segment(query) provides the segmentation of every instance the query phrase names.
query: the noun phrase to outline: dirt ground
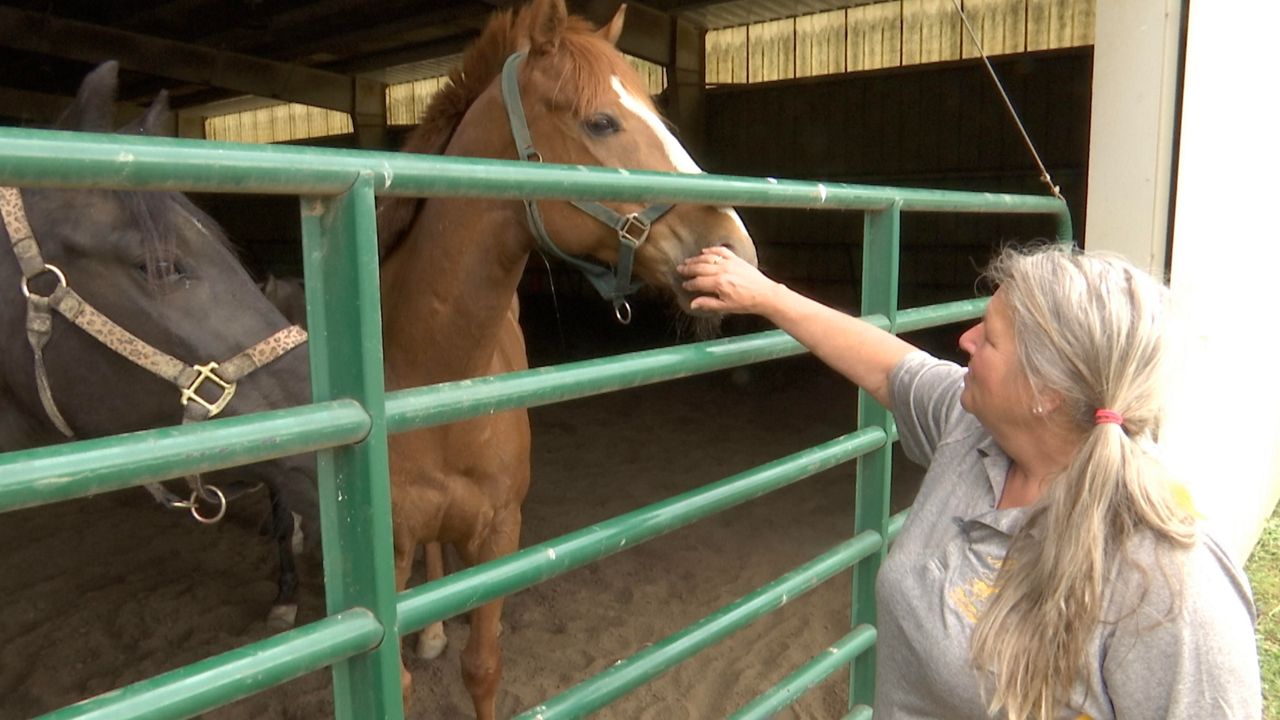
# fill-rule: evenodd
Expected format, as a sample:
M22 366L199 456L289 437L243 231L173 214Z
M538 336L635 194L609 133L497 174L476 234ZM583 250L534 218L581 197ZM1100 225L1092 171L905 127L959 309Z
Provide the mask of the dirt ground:
M155 506L143 490L135 489L0 516L0 688L0 719L27 718L267 636L265 617L274 593L274 547L257 532L266 508L262 498L241 502L226 521L209 528ZM852 430L855 398L850 387L807 357L534 409L534 483L525 508L524 544L535 543L674 495ZM513 716L734 600L848 537L852 526L852 463L509 598L504 613L505 673L498 700L500 716ZM713 718L727 716L848 631L850 583L847 571L595 715L604 718ZM461 681L458 656L468 630L462 618L447 622L450 644L440 660L408 660L415 680L412 718L467 718L473 711ZM330 674L326 669L205 715L220 720L331 718ZM833 718L844 714L847 675L839 673L805 695L783 718ZM325 611L318 569L305 572L300 622L315 620ZM896 488L896 507L914 490L906 479Z

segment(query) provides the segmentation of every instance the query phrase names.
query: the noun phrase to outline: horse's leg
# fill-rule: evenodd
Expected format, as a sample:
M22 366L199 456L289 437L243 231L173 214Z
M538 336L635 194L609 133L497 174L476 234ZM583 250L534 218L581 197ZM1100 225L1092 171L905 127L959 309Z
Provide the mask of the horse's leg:
M401 528L393 525L394 545L395 586L397 594L403 592L407 586L417 543L415 539L408 537L403 533ZM406 666L402 655L401 660L401 676L402 700L404 711L407 717L410 704L412 685L412 676Z
M272 537L277 542L280 567L278 582L278 593L268 617L268 626L274 629L288 629L295 625L298 607L296 598L298 582L294 551L295 516L285 504L273 483L267 483L271 507L271 523Z
M472 698L478 720L493 720L496 716L496 695L502 672L502 660L499 639L503 599L499 599L472 610L470 618L470 634L462 655L462 668L464 682ZM509 554L518 549L521 520L519 507L508 511L495 519L488 536L482 539L476 551L463 551L464 559L471 565L486 562Z
M419 657L426 659L434 659L438 657L447 645L448 640L445 634L443 620L430 625L420 632L417 650ZM443 577L444 571L442 545L438 542L429 542L424 545L427 582L435 581Z

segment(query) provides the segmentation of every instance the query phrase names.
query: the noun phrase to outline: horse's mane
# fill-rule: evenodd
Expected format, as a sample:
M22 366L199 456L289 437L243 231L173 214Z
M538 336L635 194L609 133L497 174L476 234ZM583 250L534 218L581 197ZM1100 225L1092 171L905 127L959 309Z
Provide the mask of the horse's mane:
M401 151L425 154L443 154L455 130L473 103L498 77L507 58L526 44L529 35L526 18L514 9L505 9L492 16L479 37L466 50L460 64L451 69L448 80L432 98L419 123L407 136ZM564 66L566 75L556 89L566 88L574 115L583 116L614 95L610 80L616 76L633 96L653 107L647 87L636 71L610 43L598 35L590 22L578 16L570 16L559 40L558 51L568 59ZM381 253L383 259L398 245L424 200L415 198L388 198L379 207L378 216Z
M448 83L432 98L419 125L409 134L403 151L431 154L442 153L449 138L473 102L498 77L507 58L519 48L525 33L519 15L508 8L494 15L476 41L465 51L461 64L450 70ZM584 115L611 94L610 79L616 75L633 95L652 105L647 88L636 72L615 48L598 36L589 21L577 16L570 16L559 46L570 60L565 70L574 74L567 86L577 91L573 101L575 114Z

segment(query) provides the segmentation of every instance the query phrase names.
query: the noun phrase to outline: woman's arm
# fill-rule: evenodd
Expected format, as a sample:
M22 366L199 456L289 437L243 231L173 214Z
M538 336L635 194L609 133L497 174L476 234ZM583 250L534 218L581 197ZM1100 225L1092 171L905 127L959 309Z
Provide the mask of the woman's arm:
M768 278L724 247L705 248L701 255L685 260L678 268L688 279L684 284L685 289L704 294L691 302L692 309L717 312L758 314L768 319L797 340L828 365L868 392L884 406L890 407L890 374L901 359L916 348L905 341L868 323L803 296Z

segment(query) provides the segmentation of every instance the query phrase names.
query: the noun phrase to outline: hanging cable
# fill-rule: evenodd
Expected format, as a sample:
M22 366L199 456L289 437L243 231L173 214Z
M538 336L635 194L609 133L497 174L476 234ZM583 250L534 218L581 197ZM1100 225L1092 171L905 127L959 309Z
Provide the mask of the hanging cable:
M969 21L961 5L960 0L952 0L955 7L970 37L975 45L990 76L1017 126L1028 149L1038 166L1041 176L1041 180L1047 184L1056 199L1065 201L1058 186L1054 184L1047 169L1042 161L1023 124L986 55L980 40Z

